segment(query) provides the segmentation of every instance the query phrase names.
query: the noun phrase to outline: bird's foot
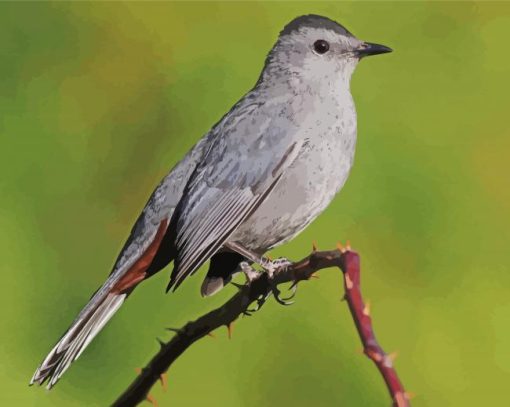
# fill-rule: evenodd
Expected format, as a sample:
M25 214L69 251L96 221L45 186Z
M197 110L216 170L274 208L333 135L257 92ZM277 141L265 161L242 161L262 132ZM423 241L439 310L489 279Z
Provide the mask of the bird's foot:
M271 286L271 291L276 301L282 305L289 305L293 304L293 301L289 301L295 296L297 285L293 284L290 289L292 294L286 298L281 298L281 292L278 287L274 279L275 273L287 270L293 263L286 258L282 257L272 260L263 258L261 262L261 266L266 270L268 277L269 282Z
M292 298L295 296L297 288L297 283L293 283L290 288L291 294L288 298L281 298L281 293L274 279L276 272L285 270L293 264L287 258L278 258L274 260L269 260L268 258L262 257L259 263L266 272L271 292L257 299L257 306L253 309L247 310L248 315L259 310L265 303L272 293L277 302L283 305L289 305L293 304ZM247 284L249 284L262 275L257 271L247 262L242 262L240 265L241 269L245 275L247 280Z
M266 258L262 258L260 264L268 274L269 279L272 280L276 271L284 271L293 264L287 258L281 257L273 260L270 260Z

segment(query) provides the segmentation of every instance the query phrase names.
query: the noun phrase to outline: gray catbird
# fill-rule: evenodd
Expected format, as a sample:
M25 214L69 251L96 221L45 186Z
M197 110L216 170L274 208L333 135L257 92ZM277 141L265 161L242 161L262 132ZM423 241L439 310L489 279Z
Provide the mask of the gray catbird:
M356 139L356 114L349 83L354 70L361 57L392 51L385 46L364 42L355 37L341 25L325 17L308 14L295 19L285 26L267 57L261 74L255 85L190 151L161 182L152 195L134 226L107 280L91 299L36 371L31 382L43 383L49 378L48 388L52 387L111 317L137 285L173 261L174 267L168 288L176 288L205 262L210 259L209 270L202 286L202 295L213 294L226 284L243 263L256 261L267 251L293 238L322 212L345 183L353 163ZM269 272L273 266L267 260L264 265Z

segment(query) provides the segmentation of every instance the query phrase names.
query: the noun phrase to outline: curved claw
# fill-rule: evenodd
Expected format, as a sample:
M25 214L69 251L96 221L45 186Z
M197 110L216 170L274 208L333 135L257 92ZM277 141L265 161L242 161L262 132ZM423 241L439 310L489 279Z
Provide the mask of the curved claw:
M255 308L245 310L248 311L250 313L258 312L265 303L268 297L269 296L262 296L256 300L257 305L256 306Z
M290 293L291 293L288 297L284 298L282 298L283 301L287 301L292 299L296 296L297 290L297 282L294 282L289 289Z
M288 301L288 298L284 299L280 298L280 291L275 285L272 289L273 296L274 296L276 301L280 304L286 306L292 305L295 302L293 301Z

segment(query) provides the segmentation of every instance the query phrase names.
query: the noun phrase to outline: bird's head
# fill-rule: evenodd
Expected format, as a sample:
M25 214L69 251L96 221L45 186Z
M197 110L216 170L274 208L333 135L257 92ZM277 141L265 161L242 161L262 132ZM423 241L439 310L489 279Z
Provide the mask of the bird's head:
M390 48L382 45L365 42L358 39L340 24L325 17L314 15L304 15L296 18L286 25L281 32L275 45L268 55L262 77L274 80L281 79L304 81L313 81L334 80L348 83L355 67L362 57L390 52Z

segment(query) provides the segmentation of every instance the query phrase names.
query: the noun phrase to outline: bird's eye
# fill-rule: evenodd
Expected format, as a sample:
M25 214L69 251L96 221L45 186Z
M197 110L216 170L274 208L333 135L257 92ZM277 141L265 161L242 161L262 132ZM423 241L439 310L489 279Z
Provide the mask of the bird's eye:
M315 52L317 52L319 54L325 54L329 49L329 44L327 41L320 39L322 40L317 40L313 45Z

